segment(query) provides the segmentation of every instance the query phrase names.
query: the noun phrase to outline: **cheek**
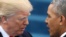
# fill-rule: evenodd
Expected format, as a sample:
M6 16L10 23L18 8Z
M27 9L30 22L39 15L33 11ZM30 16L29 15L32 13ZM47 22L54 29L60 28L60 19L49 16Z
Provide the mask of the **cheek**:
M17 25L22 26L23 25L23 21L18 21L17 19L16 23Z
M25 27L24 22L22 21L16 21L16 25L20 28Z
M57 19L53 19L55 18L49 20L49 26L51 30L51 32L56 33L57 30L58 32L59 24L59 20Z
M57 19L53 18L51 19L50 19L48 24L50 27L51 28L55 28L56 29L59 24L59 21Z
M53 27L53 26L55 23L54 19L52 18L51 17L48 21L48 25Z
M59 26L59 21L56 19L51 19L49 20L48 21L48 25L50 29L50 35L55 35L56 32L57 34Z
M20 23L14 20L11 21L12 27L14 27L15 30L19 29L20 25Z

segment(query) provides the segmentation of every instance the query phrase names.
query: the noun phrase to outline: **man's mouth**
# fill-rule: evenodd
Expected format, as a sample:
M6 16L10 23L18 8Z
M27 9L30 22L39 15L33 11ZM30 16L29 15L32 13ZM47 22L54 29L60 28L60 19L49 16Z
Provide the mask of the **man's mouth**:
M47 24L48 31L50 32L50 28Z
M23 31L24 31L26 27L27 26L25 26L20 29Z
M23 31L24 31L26 27L24 27L20 29L22 30Z

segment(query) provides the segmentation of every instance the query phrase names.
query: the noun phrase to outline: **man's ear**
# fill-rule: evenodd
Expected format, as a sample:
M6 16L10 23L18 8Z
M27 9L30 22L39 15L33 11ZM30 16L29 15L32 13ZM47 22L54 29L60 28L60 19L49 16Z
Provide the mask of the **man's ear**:
M65 16L61 15L60 18L60 26L61 24L62 26L65 21Z
M6 21L6 17L4 16L1 17L1 22L2 22Z

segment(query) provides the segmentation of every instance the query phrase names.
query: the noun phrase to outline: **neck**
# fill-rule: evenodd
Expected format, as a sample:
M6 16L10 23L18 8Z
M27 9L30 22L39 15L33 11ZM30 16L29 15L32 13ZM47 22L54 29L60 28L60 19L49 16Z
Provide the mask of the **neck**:
M53 35L49 37L60 37L59 32L57 32Z
M66 27L64 26L60 28L60 37L65 31L66 33Z
M66 28L64 27L60 27L62 28L59 28L57 32L52 36L49 37L60 37L65 31L66 33Z
M66 32L65 28L64 30L63 28L61 32L60 33L61 36L64 32Z

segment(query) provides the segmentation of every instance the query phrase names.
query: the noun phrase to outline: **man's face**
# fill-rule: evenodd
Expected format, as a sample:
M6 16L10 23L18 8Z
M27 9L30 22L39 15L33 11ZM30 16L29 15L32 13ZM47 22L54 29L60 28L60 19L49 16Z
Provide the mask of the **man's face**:
M57 34L59 30L60 20L60 19L56 14L53 9L53 6L55 5L51 4L50 4L48 8L48 12L47 13L48 15L45 22L46 22L49 29L50 35L51 36L53 36Z
M27 25L28 23L29 25L28 19L28 15L29 17L30 12L17 12L19 13L15 13L17 14L13 16L9 18L8 18L7 22L9 26L10 29L11 27L11 32L15 35L17 35L22 34L25 29Z

